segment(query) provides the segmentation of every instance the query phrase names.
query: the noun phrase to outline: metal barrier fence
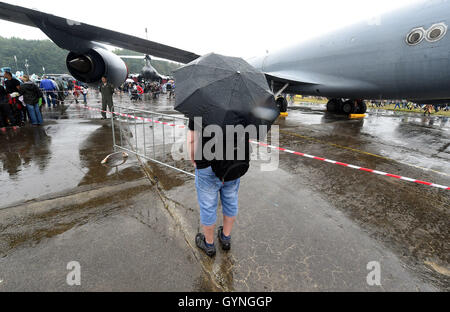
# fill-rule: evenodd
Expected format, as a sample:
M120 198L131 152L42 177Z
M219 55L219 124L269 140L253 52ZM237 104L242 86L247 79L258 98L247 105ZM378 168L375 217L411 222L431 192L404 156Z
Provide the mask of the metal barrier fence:
M115 151L122 150L138 156L144 159L169 168L193 177L194 173L187 171L192 167L187 159L186 144L186 137L188 125L188 119L181 116L173 115L114 105L114 118L111 119L113 143Z

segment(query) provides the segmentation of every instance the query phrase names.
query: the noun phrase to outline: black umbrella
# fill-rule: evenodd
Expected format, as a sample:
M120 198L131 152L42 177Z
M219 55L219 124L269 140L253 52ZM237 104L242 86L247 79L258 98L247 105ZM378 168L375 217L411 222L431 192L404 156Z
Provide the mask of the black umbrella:
M202 117L202 127L209 125L218 125L222 127L229 125L241 125L245 126L252 125L265 125L269 127L275 121L279 114L279 110L275 102L274 96L268 85L265 75L240 58L223 56L216 54L208 54L175 71L176 93L176 102L175 109L190 118Z

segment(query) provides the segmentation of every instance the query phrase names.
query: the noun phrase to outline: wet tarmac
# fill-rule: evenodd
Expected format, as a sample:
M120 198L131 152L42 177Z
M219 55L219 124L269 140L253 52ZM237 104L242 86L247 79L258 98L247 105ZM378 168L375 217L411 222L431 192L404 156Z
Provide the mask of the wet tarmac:
M212 260L202 255L195 247L193 239L199 228L198 211L193 178L131 155L118 167L103 166L99 163L113 152L110 121L101 121L99 114L72 103L63 109L45 112L46 124L40 128L27 127L0 135L0 291L23 290L48 290L71 291L87 290L222 291L450 291L450 249L449 192L337 166L288 154L280 154L279 168L272 172L262 172L260 160L253 162L250 173L243 179L240 195L240 213L233 237L233 249L228 253L221 252ZM353 120L306 107L294 107L286 119L279 119L280 146L297 151L386 172L450 186L450 125L446 118L384 112L369 113L365 120ZM173 100L162 99L133 103L135 108L173 114ZM79 261L82 268L82 286L71 287L66 284L67 265L68 261ZM381 286L369 286L367 263L377 260L381 265ZM122 128L124 138L136 139L138 134L131 126L128 132ZM116 105L130 105L127 96L116 98ZM191 171L187 162L178 161L175 166ZM99 107L98 99L92 96L88 105ZM156 129L158 150L162 142Z

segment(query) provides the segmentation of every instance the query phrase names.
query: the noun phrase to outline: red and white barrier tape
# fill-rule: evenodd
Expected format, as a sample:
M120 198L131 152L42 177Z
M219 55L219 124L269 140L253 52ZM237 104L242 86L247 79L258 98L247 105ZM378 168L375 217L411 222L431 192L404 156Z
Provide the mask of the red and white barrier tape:
M160 124L172 127L176 127L181 129L185 129L187 127L184 125L178 125L171 123L154 120L147 118L140 117L132 115L121 113L113 112L112 115L113 114L117 116L126 117L130 119L140 120L143 121L153 123ZM87 106L83 108L93 111L97 111L103 113L112 114L108 111L104 111L100 109Z
M329 163L349 168L376 174L389 177L394 178L405 181L424 185L442 189L446 190L450 190L450 187L428 182L401 176L383 172L358 166L327 159L315 156L293 151L291 150L275 146L269 145L265 143L254 141L250 141L251 143L277 150L288 153L307 158L318 160Z
M450 190L450 187L428 182L401 176L375 170L353 165L328 159L302 153L279 147L256 141L251 140L250 143L291 154L303 157L317 160L341 166L357 170L371 173L379 175L393 178L405 181L437 188L446 190ZM158 121L126 114L120 114L122 117L150 122L158 123L164 125L173 127L186 128L185 126L181 126ZM102 112L110 114L112 113L107 112L100 109L85 106L86 109L91 110ZM114 112L113 114L118 115L119 113Z

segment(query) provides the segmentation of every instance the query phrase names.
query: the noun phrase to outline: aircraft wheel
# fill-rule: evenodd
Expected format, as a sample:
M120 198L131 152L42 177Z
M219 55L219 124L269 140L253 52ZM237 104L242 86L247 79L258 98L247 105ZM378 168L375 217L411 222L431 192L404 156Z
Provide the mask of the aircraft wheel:
M350 114L354 113L354 104L352 100L350 100L343 103L342 108L343 113L346 114L350 115Z
M365 114L367 111L367 104L363 101L359 101L358 103L359 113L361 114Z
M286 99L283 97L279 97L276 101L276 103L280 111L280 113L286 113L287 111L288 104Z
M339 110L338 103L336 99L331 99L327 104L327 111L331 113L337 112Z

